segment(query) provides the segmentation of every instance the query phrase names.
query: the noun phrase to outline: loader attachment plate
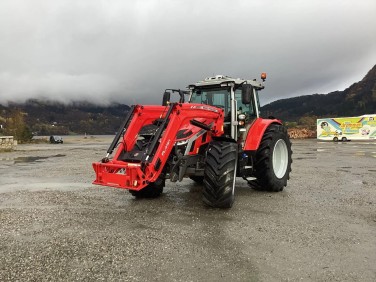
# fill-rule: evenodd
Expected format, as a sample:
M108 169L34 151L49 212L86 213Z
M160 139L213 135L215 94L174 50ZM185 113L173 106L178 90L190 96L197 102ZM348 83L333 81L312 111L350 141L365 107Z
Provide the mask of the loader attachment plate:
M113 187L126 189L139 190L145 187L148 183L145 179L145 174L141 170L141 164L129 163L93 163L93 167L96 174L96 178L93 184L108 186Z

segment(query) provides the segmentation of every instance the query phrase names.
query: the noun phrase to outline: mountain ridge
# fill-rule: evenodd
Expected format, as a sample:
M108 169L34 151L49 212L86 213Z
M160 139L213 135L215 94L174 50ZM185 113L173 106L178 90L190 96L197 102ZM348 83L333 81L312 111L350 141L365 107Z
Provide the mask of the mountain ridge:
M73 102L69 104L65 104L54 101L47 101L35 99L30 99L23 103L15 103L9 102L7 106L0 105L0 114L5 120L7 115L11 116L12 111L16 110L22 112L26 123L34 135L46 135L57 134L61 135L76 134L114 134L118 129L126 113L131 107L118 103L114 103L108 106L99 105L84 101Z
M356 116L366 114L371 114L376 112L376 64L365 76L361 81L354 83L344 90L342 91L334 91L327 94L314 94L282 99L270 103L261 107L261 111L267 116L274 116L285 121L295 121L304 116L331 117L348 116Z
M23 114L25 123L35 135L67 134L114 134L118 129L126 113L131 108L127 105L118 103L114 103L107 106L94 104L87 101L79 101L68 104L50 100L30 99L23 103L19 103L9 102L7 106L0 105L0 125L4 124L13 111L17 110ZM315 118L324 117L353 116L376 113L376 64L365 76L361 81L352 84L343 91L336 91L325 94L314 94L282 99L273 102L261 107L262 116L266 117L273 116L287 122L296 122L305 118L309 117L309 123L313 125Z

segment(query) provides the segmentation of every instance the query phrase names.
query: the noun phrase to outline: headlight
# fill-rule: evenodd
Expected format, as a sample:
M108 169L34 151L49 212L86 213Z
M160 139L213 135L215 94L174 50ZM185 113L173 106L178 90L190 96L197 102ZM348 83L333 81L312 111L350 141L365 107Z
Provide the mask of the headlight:
M241 120L245 120L246 117L245 114L239 114L238 119Z

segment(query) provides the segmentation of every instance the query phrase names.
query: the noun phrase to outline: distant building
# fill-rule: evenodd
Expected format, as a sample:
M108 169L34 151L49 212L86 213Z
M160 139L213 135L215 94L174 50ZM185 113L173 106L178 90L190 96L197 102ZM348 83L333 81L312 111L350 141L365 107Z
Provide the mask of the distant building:
M13 150L17 144L17 141L15 141L13 136L0 136L0 150Z

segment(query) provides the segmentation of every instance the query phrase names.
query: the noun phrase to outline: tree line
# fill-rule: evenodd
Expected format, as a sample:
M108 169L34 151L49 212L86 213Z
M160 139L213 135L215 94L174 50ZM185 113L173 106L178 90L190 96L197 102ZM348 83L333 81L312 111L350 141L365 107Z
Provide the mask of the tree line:
M12 109L8 111L3 110L0 116L0 135L5 136L13 136L15 140L16 140L20 143L26 143L32 141L33 135L30 129L27 125L25 121L25 113L18 109Z

